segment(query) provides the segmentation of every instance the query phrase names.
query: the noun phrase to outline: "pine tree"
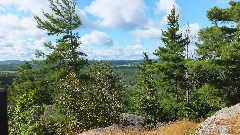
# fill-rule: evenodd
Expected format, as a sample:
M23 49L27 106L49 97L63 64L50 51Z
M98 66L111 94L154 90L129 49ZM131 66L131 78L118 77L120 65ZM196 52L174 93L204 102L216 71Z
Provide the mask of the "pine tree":
M175 86L176 92L178 88L178 83L179 81L179 85L183 79L184 80L185 69L184 68L184 63L185 57L184 52L185 48L189 43L189 39L187 38L183 38L182 33L178 34L179 28L178 20L179 16L175 14L175 8L171 9L171 14L169 14L168 19L168 26L167 31L162 31L162 35L163 37L161 38L165 46L166 47L160 47L156 50L155 55L159 57L159 61L163 63L159 64L158 64L163 76L161 77L166 81L173 79L172 80L172 85Z
M49 0L50 3L50 7L54 14L45 13L43 10L43 15L47 18L43 20L38 17L39 16L34 16L37 22L37 27L43 30L47 31L49 36L60 36L60 38L56 39L56 45L50 42L44 44L50 51L49 55L45 53L40 50L37 51L36 56L46 58L41 61L34 61L43 67L40 71L42 73L48 75L48 79L52 80L61 78L73 71L78 74L83 67L87 64L87 61L84 59L85 53L79 51L80 44L78 32L73 32L82 25L80 18L76 13L76 8L75 10L76 3L75 1L63 0Z
M140 94L139 97L140 106L139 104L140 112L140 113L144 115L146 117L146 121L147 123L150 127L155 125L160 119L161 118L162 110L159 103L159 91L157 91L154 80L153 73L154 73L152 70L153 63L151 59L150 60L148 56L144 51L144 61L138 65L139 75L139 79L138 90Z
M178 119L179 116L184 116L184 112L182 108L184 108L185 104L185 92L186 86L185 77L186 79L185 73L187 69L186 70L185 63L185 58L184 51L186 47L189 43L189 39L188 37L184 38L182 34L183 33L179 33L179 22L178 24L179 15L176 15L175 6L171 11L167 18L168 18L168 26L166 31L162 31L162 42L164 43L165 47L160 47L156 50L154 54L156 55L161 63L158 63L154 64L155 69L158 76L157 84L161 92L161 103L165 110L164 111L169 114L173 113L173 115L169 115L165 118L168 120L173 120Z
M223 107L235 104L240 102L240 82L239 78L240 74L240 63L239 65L240 51L239 28L240 2L229 1L230 7L224 9L216 7L212 8L207 13L208 18L214 25L200 30L199 34L199 38L202 42L197 44L197 52L200 57L198 61L195 61L192 65L191 74L195 74L194 79L196 83L196 88L198 91L198 97L201 102L208 108L212 108L208 110L210 113L215 111Z
M76 13L76 2L67 0L49 0L51 10L53 11L53 14L42 12L46 19L42 19L36 15L34 17L37 22L37 27L41 29L46 31L48 35L52 38L56 38L56 43L48 42L44 43L45 47L49 50L50 54L37 49L36 56L38 58L43 58L43 60L34 60L33 62L41 68L36 69L35 71L38 76L38 81L40 85L41 89L48 91L53 94L51 96L52 100L58 97L62 90L58 88L59 83L61 79L64 79L66 75L68 75L73 72L77 75L81 74L81 70L87 65L87 61L85 58L86 54L80 51L79 51L81 43L79 40L80 37L76 31L82 24L80 18Z

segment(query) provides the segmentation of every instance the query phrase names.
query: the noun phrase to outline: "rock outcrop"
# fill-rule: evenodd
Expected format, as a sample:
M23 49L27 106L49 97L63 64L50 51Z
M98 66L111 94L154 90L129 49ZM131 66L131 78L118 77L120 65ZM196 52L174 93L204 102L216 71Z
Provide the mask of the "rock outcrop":
M126 113L122 113L124 114L121 114L121 117L123 121L123 125L126 126L131 126L136 129L140 129L144 128L145 122L145 117L138 115L130 114Z
M105 133L103 132L110 131L118 131L122 130L122 125L114 124L111 126L103 128L99 128L86 131L78 135L102 135Z
M227 125L218 124L225 120L236 115L240 114L240 103L233 106L225 108L222 109L217 112L212 116L206 119L200 126L197 130L197 133L200 135L210 135L208 134L217 135L230 135L229 126ZM237 125L235 126L240 126L238 125Z
M120 117L121 117L122 121L122 124L113 124L112 126L101 128L94 129L86 131L80 134L81 135L95 135L102 134L107 131L121 131L125 126L134 128L135 129L143 129L144 127L145 121L145 117L137 115L126 113L122 113Z

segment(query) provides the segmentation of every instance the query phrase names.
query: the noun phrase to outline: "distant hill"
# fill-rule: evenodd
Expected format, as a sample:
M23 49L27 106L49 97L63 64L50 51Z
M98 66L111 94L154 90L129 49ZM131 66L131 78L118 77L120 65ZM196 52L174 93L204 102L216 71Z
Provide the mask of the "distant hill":
M25 63L27 61L13 60L7 60L5 61L0 61L0 71L16 71L18 66L19 66Z
M18 65L23 64L27 61L15 60L6 60L4 61L0 61L0 65Z
M136 68L139 63L143 62L143 60L101 60L103 62L111 63L111 65L115 68ZM6 60L4 61L0 61L0 71L16 71L18 66L19 66L25 63L26 62L30 62L31 64L31 61L27 61L15 60ZM95 62L99 62L100 60L89 60L89 63Z
M113 66L111 67L118 68L136 68L139 63L140 65L140 63L144 61L142 60L100 60L103 62L109 63ZM89 63L95 62L99 62L100 61L94 60L90 60Z

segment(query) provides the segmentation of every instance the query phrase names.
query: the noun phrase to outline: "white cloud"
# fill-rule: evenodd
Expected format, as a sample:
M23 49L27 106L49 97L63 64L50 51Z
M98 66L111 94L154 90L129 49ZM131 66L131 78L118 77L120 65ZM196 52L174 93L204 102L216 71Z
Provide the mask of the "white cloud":
M32 17L32 13L38 15L42 18L42 13L40 9L42 9L46 12L51 12L48 5L48 0L0 0L0 11L7 11L16 10L17 14L10 14L0 15L0 52L1 56L0 60L13 59L30 59L34 57L35 49L39 49L44 51L48 51L43 46L43 42L47 41L45 32L37 28L35 19ZM164 19L152 20L146 16L146 7L143 0L93 0L90 5L82 10L77 8L77 12L80 16L83 23L83 27L93 28L97 28L96 23L101 26L107 28L115 28L125 30L131 30L131 33L138 37L149 38L159 38L161 35L161 30L166 23ZM94 31L85 35L80 39L83 44L80 49L83 49L89 57L89 59L143 59L143 52L148 51L140 44L134 45L130 45L125 48L114 45L113 40L105 33L98 31ZM157 9L158 13L165 15L169 12L170 8L164 7L160 0L156 5ZM96 17L99 21L90 22ZM171 5L171 2L165 0L167 5ZM22 15L22 12L26 12L27 14ZM163 6L160 11L158 8ZM197 30L197 26L195 26L195 30ZM94 15L89 17L89 14ZM100 47L94 45L99 45ZM174 2L173 0L169 0Z
M132 31L130 32L138 38L142 38L151 39L160 38L162 34L162 30L167 23L167 16L170 14L173 7L174 5L176 8L176 13L179 14L180 9L175 0L159 0L155 3L156 7L156 12L159 16L161 14L163 15L161 19L155 20L148 19L148 21L149 22L145 23L144 27Z
M5 15L0 15L0 52L1 56L0 60L13 59L31 59L34 54L36 49L38 48L42 48L43 50L42 44L46 39L44 38L46 34L45 33L44 31L40 30L36 27L36 21L31 17L18 17L17 15L13 14L7 14Z
M83 46L97 44L95 45L111 46L113 45L113 40L105 33L99 31L95 31L95 30L89 34L87 34L81 37L80 41L81 41Z
M48 5L49 5L49 4L48 0L1 0L0 3L0 5L7 7L8 6L12 6L12 5L16 7L17 11L21 11L28 12L39 15L43 14L42 13L41 9L42 9L46 12L50 12L51 11Z
M40 16L40 17L44 16L42 14L41 8L42 9L46 12L50 12L48 1L49 0L1 0L0 3L0 7L5 10L8 14L6 14L0 15L0 52L1 56L0 60L14 59L25 60L29 60L33 58L34 58L35 51L36 49L40 49L44 51L47 49L43 47L43 42L47 41L46 40L46 32L45 32L41 30L36 27L37 24L35 19L34 19L32 14L35 14ZM16 11L14 10L18 11L15 14L11 14L7 12L9 11ZM24 15L23 14L23 13L28 13Z
M176 0L160 0L155 3L157 8L156 9L156 13L159 14L165 14L165 16L163 16L161 20L163 24L167 24L167 16L172 12L170 11L174 8L172 7L175 7L176 15L180 15L180 8L176 2Z
M139 24L143 24L147 21L147 17L146 17L144 1L142 0L94 0L96 1L92 1L91 5L86 7L85 9L88 13L93 15L97 17L99 19L100 25L109 28L131 29L137 28Z
M118 60L122 60L129 59L127 60L143 59L143 52L147 52L147 49L142 47L142 45L138 44L136 45L130 45L125 48L124 48L117 46L113 46L108 49L99 49L101 50L94 49L90 47L86 48L85 46L84 49L83 49L86 54L88 54L88 59L103 60L110 60L114 59Z
M0 5L0 11L5 12L6 10L6 8L4 6Z
M79 9L77 6L76 8L76 12L79 16L82 23L82 27L81 25L80 28L97 28L97 26L94 22L90 21L87 15L87 12L85 10Z
M130 45L126 47L121 47L117 45L114 45L112 39L105 33L97 31L94 31L89 34L84 35L80 40L82 43L81 49L79 50L84 52L88 55L88 59L102 60L121 59L142 59L143 55L143 52L145 52L148 50L145 48L141 46L143 45L139 44L135 45ZM100 47L98 47L95 45L105 46L104 49Z
M128 47L124 50L124 54L126 58L130 58L129 57L132 59L138 59L142 57L143 56L143 52L146 52L146 49L141 46L143 45L138 44L134 46L126 46Z
M130 32L139 38L160 38L162 34L161 29L154 27L149 27L151 28L140 29Z
M158 0L160 1L156 2L157 10L156 8L157 13L163 13L167 14L171 13L172 8L175 7L176 9L176 11L179 15L179 7L176 3L176 0Z
M19 38L14 35L7 35L9 36L4 39L1 39L0 42L2 43L0 49L1 58L0 60L15 59L24 60L29 60L33 57L35 53L35 49L40 48L43 50L44 50L43 45L42 47L42 42L46 41L45 40L44 38L40 40L34 40L30 38L31 39L23 38Z

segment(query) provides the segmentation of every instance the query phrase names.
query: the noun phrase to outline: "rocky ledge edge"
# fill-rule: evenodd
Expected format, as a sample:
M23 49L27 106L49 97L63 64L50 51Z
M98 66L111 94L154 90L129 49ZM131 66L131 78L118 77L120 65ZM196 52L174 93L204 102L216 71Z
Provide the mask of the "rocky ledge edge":
M233 106L224 108L218 111L212 116L207 118L200 126L197 130L197 134L202 135L214 134L225 135L230 135L229 132L229 127L227 125L223 125L217 124L221 121L223 121L227 119L236 115L240 114L240 103ZM237 126L239 126L238 124Z

